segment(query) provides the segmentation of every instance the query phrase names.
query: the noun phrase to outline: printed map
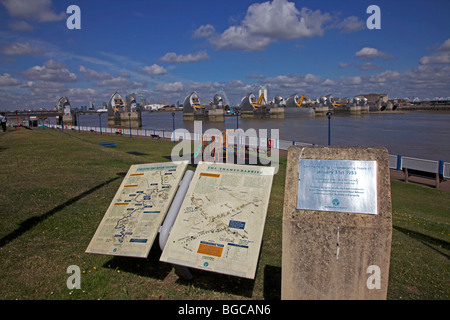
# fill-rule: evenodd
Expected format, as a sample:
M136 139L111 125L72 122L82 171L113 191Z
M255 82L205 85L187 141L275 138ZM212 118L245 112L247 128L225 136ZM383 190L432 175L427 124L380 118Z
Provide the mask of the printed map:
M266 167L242 165L200 162L198 166L162 254L160 261L247 278L254 278L256 270L270 195L274 171L274 167Z
M187 168L187 161L174 163L175 162L134 165L131 166L90 243L85 252L89 253L146 258L178 188L180 182Z

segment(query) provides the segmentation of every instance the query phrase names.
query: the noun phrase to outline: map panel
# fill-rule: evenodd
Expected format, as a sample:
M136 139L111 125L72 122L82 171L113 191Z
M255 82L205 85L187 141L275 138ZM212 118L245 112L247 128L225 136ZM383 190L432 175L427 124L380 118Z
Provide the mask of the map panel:
M274 172L274 168L270 167L200 162L197 168L180 210L160 259L165 262L236 276L253 279L255 276L272 184Z
M104 216L86 251L88 253L146 258L151 248L155 238L172 202L187 167L187 161L174 162L132 165L129 170Z

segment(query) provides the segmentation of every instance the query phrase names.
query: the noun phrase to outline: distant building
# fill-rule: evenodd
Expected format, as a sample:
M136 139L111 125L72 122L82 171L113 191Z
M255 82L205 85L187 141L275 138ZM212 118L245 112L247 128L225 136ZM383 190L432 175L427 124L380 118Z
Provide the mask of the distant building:
M139 102L140 106L145 106L147 105L147 101L145 97L141 94L139 94Z

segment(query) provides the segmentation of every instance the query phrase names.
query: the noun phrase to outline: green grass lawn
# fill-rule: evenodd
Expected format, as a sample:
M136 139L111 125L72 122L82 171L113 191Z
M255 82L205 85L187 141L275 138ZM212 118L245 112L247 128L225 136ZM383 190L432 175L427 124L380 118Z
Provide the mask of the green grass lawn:
M190 281L181 280L170 265L159 262L160 251L157 240L147 259L89 255L85 251L125 174L132 164L169 161L173 143L142 138L103 135L73 131L33 130L12 130L0 135L0 156L2 167L0 171L1 192L0 227L0 299L279 299L281 288L281 241L286 159L280 158L280 168L274 179L258 267L255 281L192 269L194 279ZM388 299L449 299L450 249L450 193L392 181L392 189L394 226ZM81 290L67 290L66 281L69 276L65 271L71 264L81 267ZM112 140L117 144L115 148L100 147L98 143Z

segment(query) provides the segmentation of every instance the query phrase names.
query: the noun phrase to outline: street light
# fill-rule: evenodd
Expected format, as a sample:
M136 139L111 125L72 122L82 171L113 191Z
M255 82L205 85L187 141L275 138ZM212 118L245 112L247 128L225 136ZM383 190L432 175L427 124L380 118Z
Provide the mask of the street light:
M328 146L332 145L331 144L331 116L334 114L330 111L326 113L326 114L328 118Z
M101 113L97 114L99 115L99 119L100 133L102 135L101 118Z
M175 112L172 112L171 115L172 115L173 123L173 133L172 131L173 139L174 144L175 142L175 122L174 120Z
M131 112L128 112L129 120L129 124L130 134L130 138L132 138L131 127Z

